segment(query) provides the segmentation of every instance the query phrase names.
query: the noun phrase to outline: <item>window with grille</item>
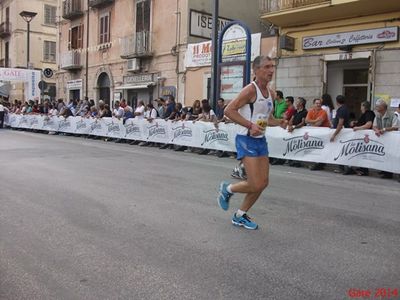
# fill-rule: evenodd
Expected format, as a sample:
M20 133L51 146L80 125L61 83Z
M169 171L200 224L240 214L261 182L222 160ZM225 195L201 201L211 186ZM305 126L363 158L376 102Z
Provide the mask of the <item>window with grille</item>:
M50 41L44 41L43 60L49 62L55 62L56 60L56 42Z
M102 15L99 19L99 44L102 44L110 42L110 13L109 13Z
M51 25L55 26L56 24L56 15L57 7L49 5L44 5L44 23L47 25Z

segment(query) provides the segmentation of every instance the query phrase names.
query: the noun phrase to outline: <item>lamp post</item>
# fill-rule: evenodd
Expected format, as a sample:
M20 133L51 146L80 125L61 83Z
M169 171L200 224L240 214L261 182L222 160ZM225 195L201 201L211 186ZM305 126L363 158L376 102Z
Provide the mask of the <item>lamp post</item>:
M21 13L20 11L20 15L27 23L27 67L29 70L30 58L30 23L32 20L37 14L38 13L26 11L22 11Z

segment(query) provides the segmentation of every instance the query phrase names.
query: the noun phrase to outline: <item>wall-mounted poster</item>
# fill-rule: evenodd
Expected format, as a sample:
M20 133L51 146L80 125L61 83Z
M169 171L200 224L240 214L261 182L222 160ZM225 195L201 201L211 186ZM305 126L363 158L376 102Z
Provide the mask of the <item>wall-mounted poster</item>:
M231 65L227 65L221 66L220 71L221 84L220 85L220 97L224 98L226 101L233 100L240 92L244 85L244 72L245 74L244 64L233 64Z

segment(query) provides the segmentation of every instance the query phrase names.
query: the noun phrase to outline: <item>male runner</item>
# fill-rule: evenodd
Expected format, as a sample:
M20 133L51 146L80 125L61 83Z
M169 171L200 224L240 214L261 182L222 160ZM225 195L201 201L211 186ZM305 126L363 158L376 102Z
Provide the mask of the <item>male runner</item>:
M241 125L236 137L237 159L243 161L247 175L247 180L234 184L223 182L220 185L218 200L219 205L223 210L227 210L229 206L229 200L234 193L241 193L246 194L239 210L233 215L232 224L245 227L247 229L257 229L258 225L250 219L247 213L257 200L262 192L267 187L269 180L269 171L268 148L265 136L265 129L267 124L273 126L282 125L283 120L274 118L273 113L273 99L275 99L275 93L267 87L272 78L275 67L274 61L270 58L266 56L258 56L253 63L253 71L255 76L255 80L242 89L238 96L228 104L225 110L226 116L234 122Z

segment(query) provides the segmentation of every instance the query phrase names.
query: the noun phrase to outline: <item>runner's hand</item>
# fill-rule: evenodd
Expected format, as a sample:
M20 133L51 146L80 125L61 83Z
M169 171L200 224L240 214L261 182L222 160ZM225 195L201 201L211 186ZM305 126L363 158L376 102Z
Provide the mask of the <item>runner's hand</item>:
M251 137L252 136L258 136L263 134L264 133L264 129L260 126L256 124L252 123L251 128L249 129Z

